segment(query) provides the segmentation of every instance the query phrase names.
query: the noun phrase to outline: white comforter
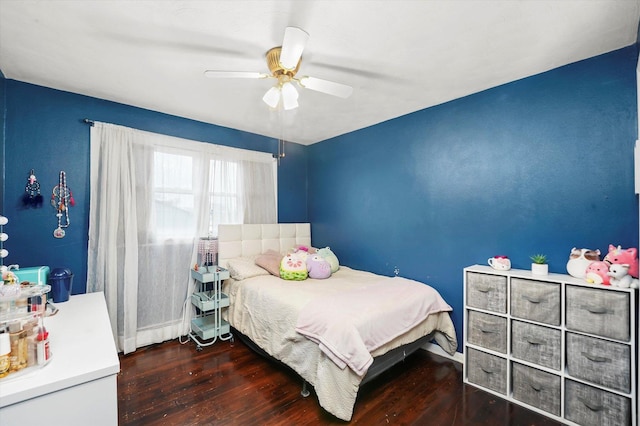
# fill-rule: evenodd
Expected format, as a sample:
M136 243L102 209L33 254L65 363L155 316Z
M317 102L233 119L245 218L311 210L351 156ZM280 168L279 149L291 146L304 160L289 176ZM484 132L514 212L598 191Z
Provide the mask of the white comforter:
M245 335L272 356L288 365L313 386L322 407L339 418L347 421L351 419L359 385L363 377L350 368L340 368L321 350L318 344L295 331L299 316L307 304L315 300L325 300L330 294L339 299L345 291L358 292L372 283L380 284L381 280L396 280L396 278L383 277L367 272L343 267L330 278L325 280L286 281L271 275L258 276L240 281L226 280L223 290L231 297L227 318L231 325ZM436 342L446 351L453 354L457 347L454 327L448 312L432 313L411 330L396 337L371 352L374 357L433 332Z
M448 312L452 309L433 288L418 282L399 277L390 280L386 277L380 277L364 286L356 289L345 289L337 299L334 295L325 296L310 302L304 307L298 318L296 331L318 343L321 350L341 368L349 367L360 376L364 376L374 359L369 353L408 331L424 320L430 314L440 312Z

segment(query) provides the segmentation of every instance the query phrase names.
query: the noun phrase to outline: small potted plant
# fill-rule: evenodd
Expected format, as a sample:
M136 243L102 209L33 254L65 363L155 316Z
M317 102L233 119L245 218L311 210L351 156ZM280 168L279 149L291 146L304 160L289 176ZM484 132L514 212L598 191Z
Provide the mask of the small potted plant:
M533 262L531 266L532 274L539 275L548 275L548 271L547 256L543 254L536 254L530 257Z

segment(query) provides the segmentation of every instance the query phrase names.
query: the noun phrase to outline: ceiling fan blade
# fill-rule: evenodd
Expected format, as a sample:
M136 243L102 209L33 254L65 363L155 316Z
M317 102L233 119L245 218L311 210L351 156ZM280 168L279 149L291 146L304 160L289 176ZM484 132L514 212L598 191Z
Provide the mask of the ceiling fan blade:
M253 79L266 78L270 76L267 74L256 72L230 71L207 70L204 73L206 77L213 78L244 78Z
M309 37L308 33L301 29L296 27L286 27L284 38L282 45L282 49L280 55L280 65L287 70L291 70L295 69L302 55L304 48Z
M305 76L297 80L302 87L312 90L343 98L347 98L353 93L353 88L347 85L317 78Z

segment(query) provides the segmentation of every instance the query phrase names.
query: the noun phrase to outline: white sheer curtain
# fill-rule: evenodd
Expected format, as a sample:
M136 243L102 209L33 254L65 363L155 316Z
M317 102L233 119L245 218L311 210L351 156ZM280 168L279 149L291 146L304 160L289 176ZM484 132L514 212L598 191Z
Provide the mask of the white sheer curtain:
M216 236L218 223L277 223L276 196L277 169L273 157L269 154L186 140L104 123L95 122L91 130L91 189L88 256L88 291L104 291L113 331L119 350L128 353L139 347L172 339L187 333L192 309L186 301L192 286L189 270L196 260L197 241L199 237Z

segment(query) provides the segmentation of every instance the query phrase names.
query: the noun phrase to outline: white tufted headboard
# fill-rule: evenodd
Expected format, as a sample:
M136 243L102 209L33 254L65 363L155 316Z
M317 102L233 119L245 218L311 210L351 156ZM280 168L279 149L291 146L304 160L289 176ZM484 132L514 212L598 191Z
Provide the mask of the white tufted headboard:
M246 224L218 225L218 265L227 268L227 260L236 257L243 257L256 256L265 252L270 249L281 252L291 249L297 244L311 246L311 232L309 223L294 223L290 224Z

